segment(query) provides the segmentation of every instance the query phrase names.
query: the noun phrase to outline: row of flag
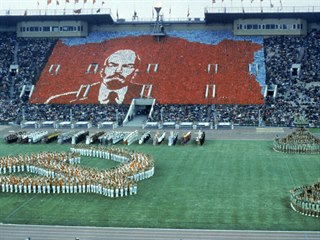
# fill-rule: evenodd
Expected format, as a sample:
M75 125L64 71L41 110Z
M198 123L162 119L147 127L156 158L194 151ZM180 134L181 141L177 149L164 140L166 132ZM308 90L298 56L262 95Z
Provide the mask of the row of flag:
M212 0L212 3L216 3L217 1L216 0ZM255 0L250 0L252 4ZM263 2L263 0L256 0L259 1ZM224 2L224 0L221 0L221 2ZM242 3L244 0L241 0ZM233 0L231 0L231 1L232 1Z
M251 3L255 2L255 1L263 3L262 2L265 0L250 0ZM274 7L274 5L271 1L272 0L269 0L270 2L270 7ZM215 3L217 3L217 0L212 0L213 5ZM282 0L279 0L280 5L282 8ZM225 0L221 0L222 4L224 1ZM244 0L241 0L242 3ZM231 1L232 3L232 0Z
M60 5L60 1L58 0L47 0L47 5L52 4L54 2L56 2L56 5ZM80 0L61 0L65 2L65 3L69 3L73 2L75 4L80 3L80 2ZM84 5L85 4L89 2L92 2L94 5L96 2L96 0L85 0L81 1L81 3L82 1ZM102 0L102 4L105 4L104 0L103 2ZM38 4L39 6L39 1L37 2Z
M251 4L252 3L256 1L264 2L263 1L265 0L250 0ZM217 3L217 0L212 0L212 3ZM221 0L221 2L224 2L224 0ZM242 3L244 0L241 0ZM282 3L281 0L280 1L280 3ZM233 0L231 0L231 1L232 1ZM271 0L270 1L271 3Z

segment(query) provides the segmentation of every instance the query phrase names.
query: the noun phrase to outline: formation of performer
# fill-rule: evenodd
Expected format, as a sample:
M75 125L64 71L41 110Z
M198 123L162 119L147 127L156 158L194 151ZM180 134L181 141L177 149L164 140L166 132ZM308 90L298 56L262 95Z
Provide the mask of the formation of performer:
M71 148L71 152L77 153L83 156L93 157L102 158L119 162L124 163L126 163L130 161L131 157L130 152L122 148L120 148L112 146L107 148L104 146L90 146L82 144L78 144Z
M297 187L291 190L290 193L290 204L293 210L294 210L304 215L316 217L320 217L320 179L319 181L309 186L303 186Z
M29 193L94 193L103 195L107 197L120 197L137 194L137 181L151 177L154 173L154 162L151 156L143 153L131 152L118 148L89 147L86 145L75 145L69 153L61 152L45 152L28 154L16 156L6 156L0 158L0 188L2 192ZM121 162L120 167L104 170L99 170L80 166L80 155L88 156L92 156L109 159ZM19 176L10 173L27 172L27 175ZM40 176L34 177L35 174Z
M305 128L297 128L294 132L285 137L281 139L277 137L274 141L273 146L274 150L282 152L293 153L319 154L320 154L320 139L319 139L314 136Z

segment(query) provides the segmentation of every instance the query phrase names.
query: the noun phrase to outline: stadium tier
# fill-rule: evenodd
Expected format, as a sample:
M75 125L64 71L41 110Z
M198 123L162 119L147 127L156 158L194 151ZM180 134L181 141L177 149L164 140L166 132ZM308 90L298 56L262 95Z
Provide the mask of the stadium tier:
M163 41L158 42L145 31L92 32L87 38L39 39L18 38L12 33L1 33L0 56L1 98L0 121L4 123L13 122L19 123L22 119L33 120L80 120L93 122L122 120L126 117L132 98L153 99L157 101L151 116L151 121L216 121L233 122L240 125L257 125L261 123L260 118L266 126L292 126L295 113L303 112L310 121L310 126L319 126L319 104L320 100L319 69L320 58L318 40L320 36L319 31L311 31L307 36L239 37L226 30L194 30L190 31L168 31ZM114 61L125 70L130 81L129 87L120 91L111 99L111 92L120 87L124 79L118 82L108 80L110 69L115 68Z

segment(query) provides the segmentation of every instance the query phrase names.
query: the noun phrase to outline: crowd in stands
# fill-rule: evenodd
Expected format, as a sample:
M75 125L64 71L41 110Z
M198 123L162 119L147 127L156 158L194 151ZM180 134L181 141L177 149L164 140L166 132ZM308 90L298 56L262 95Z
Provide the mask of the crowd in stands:
M263 107L259 105L162 105L158 104L154 106L153 118L149 121L161 121L168 122L172 121L177 122L211 122L215 123L222 122L231 122L236 125L255 126L259 126L259 117L262 118L262 111Z
M0 40L0 123L14 122L18 123L24 119L29 120L36 120L41 121L45 120L60 121L70 121L71 119L77 121L92 121L93 125L101 121L123 121L129 107L125 105L120 105L115 107L111 105L56 105L34 104L29 104L19 97L23 85L28 85L35 84L46 62L55 43L55 39L33 39L17 38L14 33L1 33ZM10 73L10 64L18 64L19 69L15 75ZM10 95L10 87L13 83L13 94Z
M0 36L0 81L1 79L0 86L0 98L3 99L7 99L9 90L10 89L9 72L10 66L14 61L14 54L15 38L15 34L11 33L1 33Z
M306 36L281 36L266 38L264 43L266 63L267 81L268 86L277 85L276 97L267 96L264 105L218 105L214 104L204 105L155 105L151 121L157 121L192 122L196 121L205 122L231 122L241 125L257 125L261 123L267 126L293 126L294 115L299 112L303 112L310 121L312 126L320 126L320 83L319 79L320 65L320 47L318 43L320 36L320 31L313 31ZM53 39L29 39L17 38L14 33L1 33L0 38L0 122L20 122L23 118L27 120L70 120L85 121L91 121L95 124L100 121L112 121L124 119L128 109L128 105L120 105L115 107L111 105L58 105L30 104L18 98L23 84L34 84L38 78L55 42ZM12 77L9 71L10 65L15 63L19 64L19 72ZM301 71L296 76L292 76L292 64L301 64ZM13 82L14 94L10 94Z
M320 48L318 42L320 38L320 31L312 31L308 36L281 36L266 38L264 42L267 74L267 80L266 84L269 86L277 86L276 97L270 96L266 97L264 106L254 105L156 105L153 115L153 120L161 121L161 116L164 121L191 122L195 121L228 122L232 122L236 124L249 126L262 124L268 126L293 126L295 115L302 112L306 115L312 126L319 126L320 122L320 80L319 76L320 68ZM292 72L292 64L301 64L301 71L295 76Z
M13 121L17 123L21 122L23 120L50 121L89 121L96 126L99 122L108 121L117 121L117 119L120 124L124 119L128 110L129 105L82 105L78 104L60 105L36 104L21 103L17 101L13 101L7 102L0 100L0 103L6 104L6 107L0 109L0 116L1 122L8 122Z
M171 122L169 121L178 122L191 122L198 121L205 122L209 120L210 116L208 116L208 112L210 108L208 108L208 105L164 105L156 104L154 107L153 117L152 121L158 121Z
M23 85L31 85L35 83L39 76L54 45L55 40L51 39L37 39L17 38L16 53L17 59L17 63L19 66L19 73L13 76L15 85L15 91L16 89L15 96L19 95Z
M293 122L293 114L303 111L310 122L314 125L319 125L320 119L320 78L319 74L320 66L320 49L319 45L320 31L313 31L306 36L281 36L266 38L264 43L266 59L267 80L266 85L277 85L276 98L269 97L265 102L265 117L266 125L276 125L291 126ZM292 64L301 64L301 70L295 74L292 73Z

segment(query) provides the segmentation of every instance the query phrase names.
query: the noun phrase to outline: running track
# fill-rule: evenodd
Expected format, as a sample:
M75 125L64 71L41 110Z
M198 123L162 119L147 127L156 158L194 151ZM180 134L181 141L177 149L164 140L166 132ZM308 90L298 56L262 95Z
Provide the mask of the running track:
M260 240L320 240L320 232L300 232L294 231L290 232L286 231L245 231L199 230L189 229L191 230L179 229L148 229L114 228L83 227L65 226L28 225L0 224L0 240L25 240L29 238L32 240L74 240L78 238L80 240L157 240L167 239L174 240L207 240L211 239L228 240L251 240L255 239Z

